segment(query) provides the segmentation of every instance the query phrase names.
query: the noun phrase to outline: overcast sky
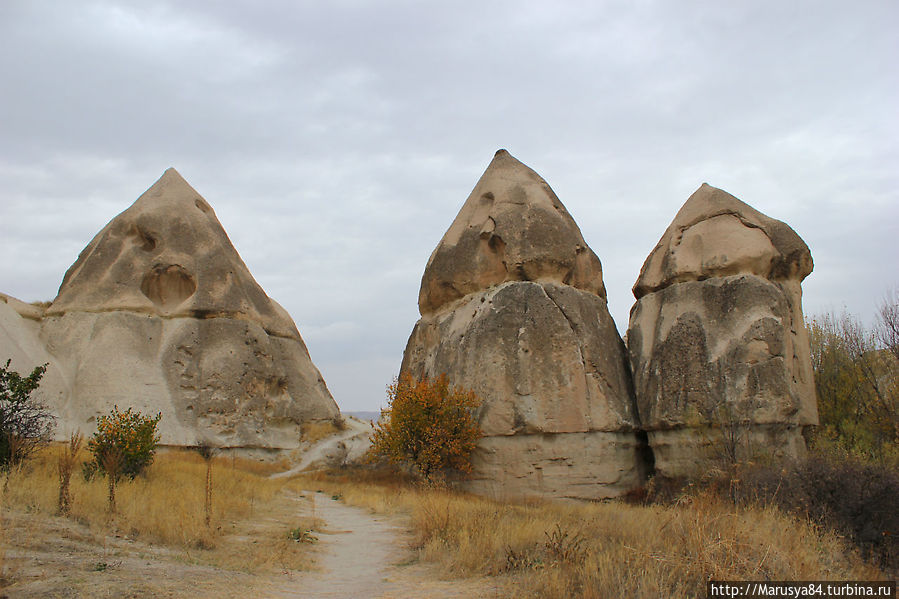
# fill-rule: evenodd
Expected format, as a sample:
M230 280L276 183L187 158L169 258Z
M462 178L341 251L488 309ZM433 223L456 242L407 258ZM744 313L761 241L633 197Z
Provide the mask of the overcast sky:
M643 262L685 200L703 181L721 188L793 227L811 248L816 268L803 285L805 315L845 307L869 324L885 291L899 284L899 2L822 0L525 2L313 1L100 2L1 0L0 22L0 291L27 301L53 299L66 270L96 233L173 165L208 200L259 284L291 313L338 404L345 410L375 409L384 402L385 387L397 372L407 338L417 318L417 292L427 259L498 148L505 148L544 177L578 223L587 242L602 260L611 313L623 334L633 297L630 291Z

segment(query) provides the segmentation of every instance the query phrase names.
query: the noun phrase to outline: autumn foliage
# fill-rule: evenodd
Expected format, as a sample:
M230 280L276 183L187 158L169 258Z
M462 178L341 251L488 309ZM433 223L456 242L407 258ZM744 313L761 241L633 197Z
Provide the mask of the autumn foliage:
M376 424L372 439L371 454L394 462L412 464L423 477L430 479L437 473L452 470L462 472L471 472L471 454L482 434L474 413L482 402L474 392L452 387L444 374L433 380L426 377L416 381L409 373L403 373L388 389L388 407L382 411L382 419Z
M107 474L111 464L114 463L115 477L125 475L132 479L152 463L159 438L157 431L157 425L161 418L161 412L152 418L130 408L122 412L115 406L109 414L98 418L97 425L98 429L88 443L88 448L94 456L93 468Z

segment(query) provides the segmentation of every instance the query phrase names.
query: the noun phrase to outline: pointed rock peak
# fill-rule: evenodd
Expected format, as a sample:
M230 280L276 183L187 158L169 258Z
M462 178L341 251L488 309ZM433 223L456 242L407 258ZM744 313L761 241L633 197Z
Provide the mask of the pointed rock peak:
M419 306L422 314L433 312L442 306L466 295L509 281L550 281L573 286L605 298L600 261L587 245L577 225L545 180L506 151L499 149L455 219L432 254L424 273L419 298Z
M232 244L209 204L173 169L169 169L126 210L114 218L94 237L65 275L57 297L47 314L52 315L74 311L97 312L120 310L164 316L191 316L203 318L225 316L257 322L270 332L287 337L299 337L292 320L274 305L254 279Z
M150 189L158 186L162 187L183 186L189 187L193 189L186 180L173 166L164 171L164 173Z
M160 180L168 177L176 178L182 180L184 180L180 173L173 167L168 167L164 172Z
M681 208L644 264L633 290L636 299L676 283L744 273L757 275L771 280L788 279L802 280L812 271L813 263L809 248L788 224L767 216L725 191L703 183Z
M482 176L482 181L484 178L499 177L511 180L516 180L520 183L535 183L539 185L561 206L561 204L544 179L532 169L517 159L505 149L500 149L496 153ZM542 194L534 194L531 199L539 199Z
M195 209L199 209L208 216L212 215L214 218L214 213L209 205L201 196L182 176L176 169L169 167L157 181L140 196L131 209L134 209L139 206L143 209L148 209L144 204L160 204L156 209L167 209L162 206L168 206L173 209L175 204L193 204Z

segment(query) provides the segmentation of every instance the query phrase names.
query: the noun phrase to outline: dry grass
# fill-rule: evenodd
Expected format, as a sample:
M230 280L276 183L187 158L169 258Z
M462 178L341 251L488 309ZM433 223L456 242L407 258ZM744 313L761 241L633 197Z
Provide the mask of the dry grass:
M325 420L311 421L304 423L301 428L301 441L312 444L345 430L346 426L342 419Z
M213 459L215 471L215 495L209 527L205 522L206 464L201 456L191 451L169 451L158 455L146 474L131 480L124 478L116 486L116 514L107 511L108 481L99 475L86 482L77 470L70 483L70 518L88 527L97 540L111 534L184 550L191 559L200 558L209 563L247 571L271 568L286 570L309 569L311 561L306 546L287 540L288 531L297 527L314 528L312 519L296 517L299 487L289 481L268 479L267 474L278 469L276 465L229 457ZM57 511L59 480L56 466L58 458L67 448L54 445L41 452L18 472L12 471L5 496L6 508L54 515Z
M7 549L6 540L6 528L3 517L3 512L6 487L3 483L0 487L0 589L6 588L8 581L8 577L6 559L6 553Z
M635 506L619 502L506 504L451 491L385 481L360 483L344 478L324 477L314 483L343 495L345 501L380 512L391 511L410 514L415 536L414 544L423 560L439 564L447 576L503 576L522 594L539 597L577 596L582 597L704 597L706 580L761 580L882 579L882 573L862 564L843 541L805 521L788 516L772 507L737 509L711 494L701 494L671 506Z

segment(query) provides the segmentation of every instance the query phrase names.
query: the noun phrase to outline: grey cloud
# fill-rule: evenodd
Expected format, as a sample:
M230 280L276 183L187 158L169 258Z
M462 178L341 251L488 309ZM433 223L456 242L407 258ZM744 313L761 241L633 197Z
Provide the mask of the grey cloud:
M899 160L899 86L892 63L899 50L893 28L899 9L891 0L853 6L834 1L728 3L694 0L687 2L438 3L342 1L325 3L265 2L65 2L16 0L0 4L0 116L0 251L0 290L30 300L52 298L64 272L95 233L173 165L211 204L261 286L293 315L338 402L347 409L373 407L394 372L417 313L417 289L428 257L497 148L504 147L547 178L602 260L612 313L622 331L633 299L630 290L644 259L680 206L704 180L793 225L811 247L817 267L804 286L807 312L845 305L867 320L894 277L899 199L895 165Z

